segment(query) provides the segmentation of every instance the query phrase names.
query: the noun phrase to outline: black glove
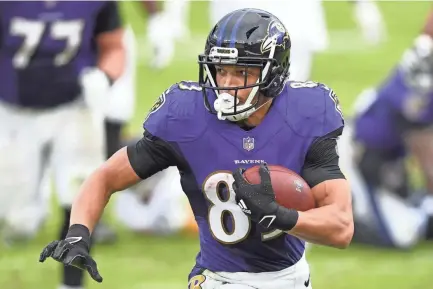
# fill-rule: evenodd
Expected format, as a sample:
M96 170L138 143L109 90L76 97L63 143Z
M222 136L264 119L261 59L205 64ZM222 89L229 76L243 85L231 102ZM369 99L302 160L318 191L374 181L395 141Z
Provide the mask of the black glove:
M70 266L74 266L87 271L94 280L101 283L103 279L100 275L97 268L97 264L89 254L90 237L90 233L87 227L79 224L74 224L69 229L65 240L55 241L52 242L45 247L40 255L39 261L44 262L49 257L51 257L57 261Z
M299 215L297 211L292 209L288 209L276 203L275 194L272 187L270 174L266 164L261 164L259 170L261 180L261 184L251 184L243 176L244 169L240 168L233 172L233 176L235 180L233 184L233 188L236 194L236 202L246 215L250 216L251 220L260 224L267 228L272 228L279 229L283 231L287 231L292 229L296 225Z

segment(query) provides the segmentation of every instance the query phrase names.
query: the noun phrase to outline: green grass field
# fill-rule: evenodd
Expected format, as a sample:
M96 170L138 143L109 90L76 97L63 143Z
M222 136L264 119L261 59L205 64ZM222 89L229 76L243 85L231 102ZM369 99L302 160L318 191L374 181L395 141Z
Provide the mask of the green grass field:
M382 2L381 7L386 19L389 35L388 42L379 47L371 48L364 43L354 23L352 16L351 4L344 2L326 2L326 8L331 40L330 50L317 56L314 65L313 80L324 82L335 90L340 97L344 111L349 115L351 102L364 87L377 84L387 73L420 30L430 5L426 2ZM433 245L424 244L415 250L408 252L400 252L355 246L343 251L316 246L307 253L312 269L312 281L315 289L424 289L433 288ZM187 275L193 265L199 247L197 238L190 236L175 236L166 238L137 236L119 227L120 238L117 244L110 246L99 246L94 249L94 256L98 262L104 281L101 285L88 280L88 288L121 289L175 289L187 287ZM157 72L149 70L145 62L150 56L149 48L144 41L140 41L140 60L138 64L138 98L137 113L129 128L128 133L139 133L147 110L158 95L172 83L181 80L197 79L198 75L196 60L197 54L204 45L204 36L210 26L207 22L207 2L193 2L190 23L193 34L191 42L179 44L177 58L169 69ZM26 245L21 245L10 248L0 247L0 289L55 289L60 279L59 265L50 260L43 264L37 263L40 251L46 243L57 237L58 209L55 209L51 219L34 241ZM145 31L145 23L136 3L123 3L123 11L126 18L133 26L140 39Z

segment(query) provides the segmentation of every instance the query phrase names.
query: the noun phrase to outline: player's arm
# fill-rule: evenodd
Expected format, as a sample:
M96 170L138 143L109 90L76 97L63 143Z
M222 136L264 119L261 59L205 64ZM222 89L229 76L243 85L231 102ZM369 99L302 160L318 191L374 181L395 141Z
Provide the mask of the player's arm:
M50 243L45 247L39 257L39 261L43 262L50 257L68 266L75 266L83 270L87 270L92 278L98 282L102 282L102 278L98 271L96 262L92 258L89 253L91 234L111 196L114 192L125 189L145 178L155 173L172 165L176 165L176 161L172 156L172 151L168 144L157 138L145 132L144 137L134 145L123 148L118 151L92 174L91 174L83 184L76 199L73 203L70 222L71 225L64 240L57 240Z
M428 15L426 21L426 22L423 28L422 33L426 35L429 35L432 39L433 37L433 10L431 10Z
M98 68L107 74L111 82L119 78L122 74L125 66L126 58L126 54L123 42L123 35L124 31L122 26L118 9L118 3L115 1L108 1L103 8L102 8L97 17L94 33L96 44L98 51Z
M83 184L73 204L70 221L71 225L78 224L85 226L92 232L112 194L117 191L121 191L154 174L170 166L177 166L177 161L170 145L160 139L153 136L146 131L143 138L134 145L122 148L94 172Z
M350 186L341 171L338 164L339 158L336 149L338 136L341 132L341 128L324 137L317 139L311 146L307 154L304 167L303 166L302 176L310 186L316 202L317 208L304 212L298 212L299 216L295 226L288 233L303 239L309 242L341 248L345 248L350 244L354 230L352 210Z

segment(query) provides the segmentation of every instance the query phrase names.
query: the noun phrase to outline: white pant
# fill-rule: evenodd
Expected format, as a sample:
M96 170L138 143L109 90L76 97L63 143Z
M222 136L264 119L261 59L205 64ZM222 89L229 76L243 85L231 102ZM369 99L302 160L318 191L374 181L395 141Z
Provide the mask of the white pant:
M161 171L131 188L122 192L116 194L115 210L117 218L127 227L135 231L143 231L166 234L173 233L183 228L188 220L189 212L189 204L186 196L181 188L179 170L175 167L170 167L165 170ZM141 200L144 198L149 200L145 203Z
M64 205L70 205L82 182L103 160L103 133L102 118L100 124L93 122L91 112L79 101L56 108L43 111L13 107L0 102L0 219L4 220L8 226L22 234L33 235L46 214L48 205L47 200L41 195L40 184L43 173L49 162L52 166L52 171L59 202Z
M253 273L241 272L237 273L219 272L213 272L206 270L200 275L196 275L189 280L189 288L216 289L307 289L312 288L309 266L306 260L305 255L294 265L281 271L273 272Z

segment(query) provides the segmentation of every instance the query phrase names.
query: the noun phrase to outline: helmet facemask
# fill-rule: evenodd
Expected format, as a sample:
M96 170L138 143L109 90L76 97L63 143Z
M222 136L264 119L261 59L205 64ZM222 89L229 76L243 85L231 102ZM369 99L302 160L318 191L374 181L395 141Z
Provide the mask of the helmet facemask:
M235 48L212 46L207 54L199 55L199 63L200 67L199 78L200 85L203 89L203 93L206 107L212 113L216 114L220 120L238 121L246 119L259 108L259 94L266 96L266 91L272 83L272 78L276 68L278 67L278 63L274 57L276 46L274 42L269 51L268 57L261 55L257 56L247 51L241 51ZM260 68L259 76L256 82L248 85L248 74L245 73L244 82L242 86L225 87L219 86L216 80L216 70L215 66L223 66L226 65L231 65L244 68L247 72L249 68ZM252 88L244 103L240 104L238 94L239 90L246 89ZM207 90L213 90L216 95L213 105L211 105ZM225 91L234 91L234 95L224 92ZM240 55L249 55L247 56L238 56Z

